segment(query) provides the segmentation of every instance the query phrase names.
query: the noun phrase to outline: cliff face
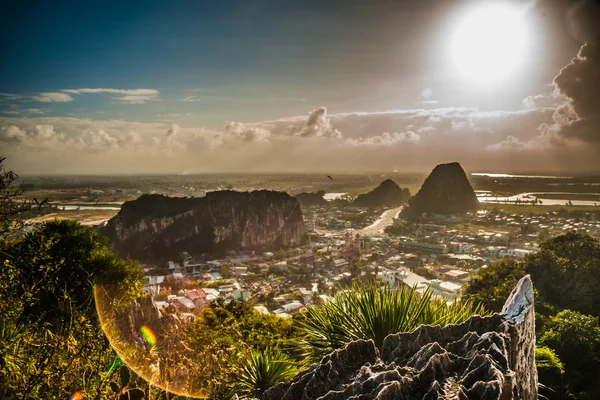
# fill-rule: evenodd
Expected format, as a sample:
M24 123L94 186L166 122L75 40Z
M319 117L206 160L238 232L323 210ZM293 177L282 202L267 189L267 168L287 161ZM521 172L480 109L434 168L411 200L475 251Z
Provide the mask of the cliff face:
M232 249L260 249L280 245L287 246L300 244L304 231L302 215L298 201L286 193L262 190L251 192L221 191L208 193L204 198L171 198L159 195L144 195L136 200L124 203L119 213L111 219L102 231L110 238L114 249L122 255L142 260L153 260L176 256L184 250L192 254L209 253L219 253Z
M474 191L468 180L466 175L459 163L452 163L437 165L427 178L418 193L409 200L409 213L417 217L423 213L452 214L477 210L479 203Z
M537 372L535 364L535 319L533 305L533 287L530 279L527 275L518 284L505 304L502 313L487 317L474 316L462 324L444 327L422 326L411 333L389 335L385 340L380 354L372 341L355 341L323 358L320 363L297 375L291 383L277 385L262 395L262 400L318 399L323 400L362 399L393 399L404 400L421 399L498 400L537 399Z
M409 199L411 193L406 189L401 189L392 179L385 179L378 187L367 193L359 195L354 201L353 205L361 207L376 207L387 206L392 207L401 205Z
M303 207L317 205L323 205L327 204L327 200L324 199L325 191L317 191L319 192L307 193L298 193L295 197Z

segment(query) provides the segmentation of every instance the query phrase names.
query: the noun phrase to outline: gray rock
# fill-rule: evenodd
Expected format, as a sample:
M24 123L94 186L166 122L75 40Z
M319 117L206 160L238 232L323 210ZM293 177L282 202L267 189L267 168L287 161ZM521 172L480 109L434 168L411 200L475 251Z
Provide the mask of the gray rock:
M537 372L535 364L535 319L533 305L533 288L530 277L526 276L518 283L503 308L503 313L485 317L475 316L463 323L444 327L434 326L422 326L410 333L391 334L385 339L380 354L372 342L363 340L350 343L344 348L324 357L322 361L296 376L290 384L280 384L263 394L261 400L317 400L422 399L426 400L443 399L479 399L484 400L537 399Z

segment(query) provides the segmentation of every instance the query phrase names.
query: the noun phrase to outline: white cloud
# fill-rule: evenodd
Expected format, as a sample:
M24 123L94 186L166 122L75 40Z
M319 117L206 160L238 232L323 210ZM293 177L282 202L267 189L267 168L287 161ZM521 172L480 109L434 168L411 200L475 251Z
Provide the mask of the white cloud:
M119 97L115 97L112 99L118 100L121 102L125 103L134 104L143 104L147 101L155 100L158 98L154 96L134 95L126 95L128 96Z
M33 96L33 99L39 102L49 103L52 102L69 102L74 100L70 95L64 93L56 92L45 92L38 95Z
M201 99L196 96L188 96L182 99L181 100L181 101L188 102L198 102L202 101Z
M504 111L481 111L469 108L448 108L329 114L321 108L304 115L254 123L230 122L220 130L215 130L171 124L53 117L21 118L0 117L0 138L3 147L16 161L15 167L18 172L81 172L98 173L121 172L165 172L196 171L200 172L271 171L335 171L346 172L391 170L395 168L402 171L427 170L437 163L457 160L468 169L499 169L508 166L521 170L586 170L597 160L597 153L577 149L579 156L573 156L574 149L564 144L557 146L538 130L539 125L554 124L552 107L510 112Z
M19 111L14 110L11 110L7 111L3 111L4 114L9 115L19 115L22 113Z
M43 114L46 112L42 109L34 108L29 108L24 111L30 114Z
M161 93L155 89L125 89L103 88L81 88L79 89L63 89L62 91L67 93L76 94L91 94L102 93L117 94L137 96L157 96Z

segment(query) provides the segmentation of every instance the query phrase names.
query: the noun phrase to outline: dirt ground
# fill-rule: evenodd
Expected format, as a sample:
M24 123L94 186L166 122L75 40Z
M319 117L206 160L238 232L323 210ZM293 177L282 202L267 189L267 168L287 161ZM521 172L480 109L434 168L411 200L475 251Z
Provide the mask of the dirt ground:
M75 220L79 222L83 225L89 225L89 226L102 224L107 221L119 212L116 210L71 210L67 211L59 211L30 219L29 222L35 222L33 223L49 221L56 219L61 220Z

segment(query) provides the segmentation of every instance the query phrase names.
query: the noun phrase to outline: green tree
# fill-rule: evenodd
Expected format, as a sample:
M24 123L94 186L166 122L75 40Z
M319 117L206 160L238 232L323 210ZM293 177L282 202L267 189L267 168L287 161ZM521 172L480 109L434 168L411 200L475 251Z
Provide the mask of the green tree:
M143 275L140 266L123 260L109 251L107 239L89 228L72 221L56 221L43 224L32 232L0 244L0 257L3 267L0 271L0 331L5 339L0 345L0 362L0 398L61 398L67 393L84 392L91 398L104 396L109 382L103 374L114 361L114 354L98 322L95 310L93 288L97 284L115 284L123 294L121 306L139 294L143 286Z
M598 288L600 284L600 245L598 241L590 236L571 232L542 243L540 251L528 257L525 262L525 270L532 275L532 279L541 296L560 308L568 308L587 314L600 315L600 292Z
M600 325L597 317L586 315L570 310L564 310L552 318L547 330L541 336L539 341L542 346L546 346L554 350L564 364L565 370L564 378L570 395L568 398L579 399L595 399L600 398L600 385L598 380L600 368Z
M564 394L563 379L564 368L562 363L553 349L545 346L541 346L536 348L535 352L536 364L538 375L538 381L540 384L539 392L547 398L556 399L562 398Z
M526 273L523 265L516 261L509 259L501 259L482 270L465 285L463 292L463 297L484 305L485 309L500 312L506 300L517 283Z
M0 156L0 238L13 231L21 222L20 215L25 212L31 209L31 203L23 198L21 190L13 185L14 182L19 176L11 170L7 170L5 166L6 157Z

